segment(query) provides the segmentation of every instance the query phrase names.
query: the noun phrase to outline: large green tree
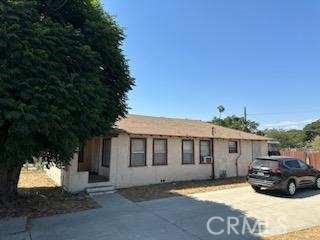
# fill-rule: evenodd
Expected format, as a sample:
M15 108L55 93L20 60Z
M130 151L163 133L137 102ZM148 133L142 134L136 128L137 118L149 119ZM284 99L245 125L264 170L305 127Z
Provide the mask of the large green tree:
M126 105L127 93L133 85L133 80L130 76L127 62L120 48L125 36L112 17L105 13L98 0L0 0L0 179L0 196L10 197L16 194L18 177L23 164L34 157L40 157L49 162L53 161L60 166L67 165L81 143L93 136L103 135L118 118L126 114Z
M246 119L244 117L240 117L233 115L232 116L228 116L222 119L215 117L211 122L215 124L230 128L234 129L241 130L251 133L258 133L258 129L259 125L257 122Z

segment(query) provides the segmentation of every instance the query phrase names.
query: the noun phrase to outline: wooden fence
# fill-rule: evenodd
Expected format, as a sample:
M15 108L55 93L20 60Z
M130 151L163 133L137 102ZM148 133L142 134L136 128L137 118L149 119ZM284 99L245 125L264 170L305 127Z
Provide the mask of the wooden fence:
M320 151L307 151L288 149L284 149L280 151L280 152L282 156L289 156L297 158L302 160L311 165L315 168L319 170L320 170Z
M316 151L314 152L309 152L307 158L308 156L309 161L308 163L317 169L320 170L320 151Z

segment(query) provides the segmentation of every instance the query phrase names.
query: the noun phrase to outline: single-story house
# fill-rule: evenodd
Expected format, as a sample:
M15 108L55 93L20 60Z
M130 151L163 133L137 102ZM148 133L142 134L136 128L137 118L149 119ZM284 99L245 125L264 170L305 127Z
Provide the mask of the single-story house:
M73 158L70 165L64 169L59 169L54 166L47 170L47 174L56 182L72 192L80 191L91 188L111 186L115 188L122 188L176 181L209 179L242 176L246 176L249 163L257 157L268 154L268 138L219 126L198 120L181 119L135 115L129 115L117 122L112 130L106 136L93 138L86 143Z

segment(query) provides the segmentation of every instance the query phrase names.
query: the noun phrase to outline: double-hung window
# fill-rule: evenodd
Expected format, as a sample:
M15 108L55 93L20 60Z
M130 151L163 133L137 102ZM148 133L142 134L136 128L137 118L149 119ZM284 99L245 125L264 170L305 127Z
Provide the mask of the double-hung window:
M153 142L153 165L167 165L167 139L154 139Z
M146 166L146 139L144 138L131 138L130 141L130 150L131 148L130 155L130 166L134 167L137 166Z
M194 144L193 140L182 140L182 164L194 164Z
M229 141L228 148L229 146L229 153L238 153L238 142L236 141Z
M211 155L211 141L209 140L200 140L200 163L207 163L203 160L205 160L205 157L210 157Z

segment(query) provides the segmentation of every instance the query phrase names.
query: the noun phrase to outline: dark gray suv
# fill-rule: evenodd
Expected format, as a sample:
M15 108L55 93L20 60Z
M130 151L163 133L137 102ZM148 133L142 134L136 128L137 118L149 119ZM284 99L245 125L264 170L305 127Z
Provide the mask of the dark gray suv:
M298 159L290 157L276 156L271 156L273 157L258 158L252 162L249 168L249 173L247 179L249 183L256 192L262 189L262 188L267 189L281 190L287 194L291 196L295 195L297 188L312 187L310 186L320 189L320 172L304 162Z

